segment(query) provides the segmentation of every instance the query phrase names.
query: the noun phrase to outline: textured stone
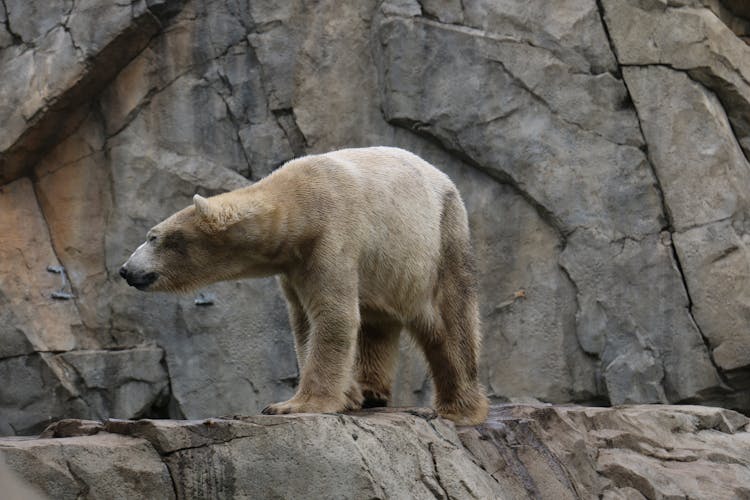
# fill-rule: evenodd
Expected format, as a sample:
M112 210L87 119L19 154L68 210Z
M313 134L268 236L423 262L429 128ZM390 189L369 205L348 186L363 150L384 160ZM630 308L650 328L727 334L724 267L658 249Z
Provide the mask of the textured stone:
M121 416L125 418L141 416L145 414L164 397L168 388L167 374L161 363L164 354L161 349L153 347L141 347L132 349L113 351L72 351L58 355L60 359L74 370L78 378L77 383L81 387L82 397L96 416Z
M47 266L60 266L51 244L47 225L37 204L32 184L27 178L0 187L0 212L3 216L0 220L0 291L9 303L16 321L14 331L19 328L36 351L62 351L72 349L78 345L74 331L81 323L73 300L54 300L51 294L62 289L63 281L62 276L48 271Z
M102 418L109 417L131 418L157 415L159 407L165 407L169 381L165 370L161 363L164 354L161 349L149 347L111 351L99 351L77 350L55 355L49 354L28 354L0 360L0 374L7 383L0 388L0 434L27 434L39 432L52 421L57 420L62 416Z
M642 120L644 132L651 147L649 153L664 193L665 202L674 226L674 244L682 264L693 304L692 311L713 352L717 365L724 370L734 370L745 367L750 363L750 327L748 311L750 259L746 242L749 236L747 223L750 206L747 194L750 189L750 166L736 141L724 110L715 95L682 73L663 67L627 68L624 74Z
M14 37L12 33L8 30L8 24L6 12L4 5L0 5L0 50L6 48L10 46L14 43Z
M160 20L154 12L168 18L181 0L154 2L155 12L150 11L147 2L137 1L111 4L88 0L76 3L69 1L58 3L51 9L43 1L5 1L7 24L17 43L0 53L0 70L10 78L8 85L0 86L0 117L5 125L0 136L0 181L7 182L25 174L47 148L73 131L88 111L87 100L100 91L133 56L142 50L159 28Z
M111 498L124 495L131 498L281 497L350 498L354 497L465 498L552 499L605 498L609 499L674 498L718 499L745 498L750 492L750 435L746 416L718 408L686 406L638 406L611 408L535 405L501 405L493 408L487 423L477 427L455 427L427 409L373 410L339 415L239 416L189 421L159 420L87 422L68 422L57 439L0 439L0 451L10 470L52 498L71 498L83 491L93 498Z
M74 134L56 146L52 153L35 167L36 191L41 209L49 228L50 235L56 254L65 268L82 322L86 329L86 347L95 348L108 344L107 322L108 300L100 292L106 278L102 248L106 220L111 208L111 192L101 187L109 184L107 171L101 167L105 154L103 150L104 137L101 128L89 116Z
M355 146L392 145L413 151L445 171L457 183L468 208L479 277L484 344L479 374L494 401L544 400L606 403L694 401L750 409L746 330L745 181L747 166L733 137L746 142L748 25L740 3L731 0L523 1L403 0L348 2L173 0L106 3L96 0L57 3L5 0L0 11L0 68L6 77L0 88L0 185L22 194L20 202L3 195L0 239L0 368L15 385L0 392L1 433L35 433L52 418L151 415L195 418L230 413L252 413L293 393L298 371L283 303L273 279L227 283L200 290L214 305L196 306L195 296L145 295L123 286L116 269L155 222L190 203L193 194L213 195L262 177L293 156ZM404 334L394 394L397 405L429 404L432 388L423 358ZM72 301L22 300L29 286L52 292L61 286L60 276L45 272L44 255L54 256L67 270ZM127 382L139 360L148 360L149 382ZM613 499L636 495L624 486L606 491ZM94 381L102 365L114 370L111 381ZM43 344L38 336L67 340L56 345ZM32 276L23 266L32 261L42 274ZM133 401L125 403L125 394L138 385Z
M545 51L499 36L489 37L480 32L438 24L427 20L395 17L385 19L378 31L382 52L380 67L389 69L382 73L385 117L390 121L433 136L448 148L460 151L503 180L512 181L546 212L563 231L569 232L578 227L601 227L614 234L642 234L658 230L659 200L643 154L633 146L641 143L635 113L620 106L626 94L624 85L610 75L575 74L580 81L569 80L572 89L581 93L577 98L565 101L572 91L561 92L557 72L570 73L574 68ZM595 121L618 114L618 126L607 132ZM579 197L564 196L565 179L574 179ZM602 190L612 178L620 179L616 190L606 193ZM448 75L458 72L466 77L455 81ZM456 53L465 53L465 57L457 58ZM477 100L488 105L475 106Z
M716 3L707 1L645 2L637 0L603 0L605 18L619 63L623 65L646 65L659 64L686 71L694 78L716 93L724 106L746 155L750 154L750 57L750 47L736 36L734 32L706 4Z
M534 406L497 406L484 426L460 429L459 435L464 445L495 478L511 478L524 485L528 495L534 498L715 498L742 498L750 493L750 475L747 453L750 436L747 417L727 410L689 406L637 406L608 409L600 408Z
M29 354L0 360L0 379L6 382L0 386L0 435L28 435L41 432L51 422L64 416L74 416L87 417L92 415L87 406L79 397L77 389L70 383L60 364L50 354Z
M22 480L33 485L49 498L61 499L92 498L162 498L166 499L175 498L170 475L167 468L153 448L144 440L103 433L93 437L73 437L58 439L48 439L5 441L0 444L0 454L5 460L8 467Z
M588 369L563 385L576 397L591 398L605 391L611 402L640 401L678 401L721 389L721 383L686 306L689 302L669 248L657 243L664 216L654 178L645 155L635 147L643 142L635 112L622 106L627 91L623 82L613 77L576 72L577 89L587 97L566 101L571 92L563 89L559 78L552 77L558 69L571 67L568 60L508 38L501 23L492 25L492 34L420 19L386 15L378 28L385 115L392 123L429 135L449 149L460 151L480 168L516 187L547 222L561 234L561 263L573 283L579 307L572 327L569 316L560 322L557 330L574 327L583 350L601 359L600 380L593 380ZM620 118L610 134L595 124L598 115L611 117L615 109ZM575 342L557 348L557 352L575 352ZM538 352L545 343L532 342L527 352ZM641 361L629 363L624 358L612 364L617 356L634 356ZM556 356L545 356L546 363L534 365L536 370L547 366ZM449 77L448 72L464 75L459 81ZM545 263L555 258L554 252L543 257ZM639 366L655 367L639 374ZM529 244L520 251L535 252ZM659 390L664 378L668 387ZM475 107L476 100L488 105ZM554 381L566 380L558 374Z
M617 69L616 62L607 42L607 38L602 25L596 2L585 0L563 0L552 4L540 1L522 2L511 0L482 0L468 3L464 6L465 24L491 33L509 37L515 41L537 47L549 52L555 57L583 72L597 74Z
M601 359L601 369L609 400L613 403L683 401L722 389L721 382L697 328L688 311L689 300L672 256L671 243L654 234L641 240L625 238L614 244L596 232L579 230L570 236L560 262L578 287L579 310L576 315L579 338L587 352Z
M319 497L336 498L369 497L392 498L408 491L411 498L449 497L506 498L504 491L464 452L453 427L428 410L423 416L394 413L377 413L365 416L310 415L269 417L243 417L241 421L220 419L189 422L163 421L107 422L108 431L147 438L165 458L175 482L178 497L244 496L275 497Z

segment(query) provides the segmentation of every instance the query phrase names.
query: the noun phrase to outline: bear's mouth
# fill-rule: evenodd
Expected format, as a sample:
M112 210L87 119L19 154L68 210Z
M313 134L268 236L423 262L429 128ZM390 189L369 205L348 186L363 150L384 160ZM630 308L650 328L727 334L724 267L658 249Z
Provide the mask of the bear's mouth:
M129 285L141 291L147 290L158 278L158 274L154 272L150 272L145 274L141 276L134 276L130 275L126 277L126 280Z

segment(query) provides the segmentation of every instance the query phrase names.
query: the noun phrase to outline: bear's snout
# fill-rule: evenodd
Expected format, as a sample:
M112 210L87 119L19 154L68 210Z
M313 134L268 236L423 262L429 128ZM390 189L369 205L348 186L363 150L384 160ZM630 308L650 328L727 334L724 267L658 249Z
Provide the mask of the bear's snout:
M122 266L119 270L120 276L126 280L129 285L141 290L145 290L150 285L156 281L158 277L158 273L154 272L142 273L135 273L128 270L126 266Z

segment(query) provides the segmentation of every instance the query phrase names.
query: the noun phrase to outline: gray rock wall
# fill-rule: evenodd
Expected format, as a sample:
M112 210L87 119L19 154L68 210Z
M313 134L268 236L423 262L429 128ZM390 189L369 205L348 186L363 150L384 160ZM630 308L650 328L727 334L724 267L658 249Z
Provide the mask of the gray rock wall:
M154 223L189 203L193 193L209 195L246 185L295 156L352 146L391 145L413 150L449 174L461 191L468 208L479 269L484 346L480 375L493 401L531 397L550 402L698 402L750 411L750 300L748 240L750 121L750 24L741 2L710 0L632 0L496 1L228 2L203 0L61 3L53 8L38 0L4 0L0 13L0 218L0 375L0 434L30 434L59 418L153 417L198 418L231 413L250 414L293 393L298 375L284 305L273 279L225 283L200 291L213 305L195 305L195 296L143 295L122 284L115 271ZM431 390L424 361L405 338L394 394L396 405L428 404Z

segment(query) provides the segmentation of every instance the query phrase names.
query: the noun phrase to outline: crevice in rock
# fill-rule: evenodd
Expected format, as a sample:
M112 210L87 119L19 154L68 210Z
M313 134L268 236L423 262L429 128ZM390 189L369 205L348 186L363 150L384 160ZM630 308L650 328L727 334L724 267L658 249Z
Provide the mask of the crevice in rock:
M209 66L211 62L221 59L227 55L229 51L242 44L246 43L245 38L235 43L229 45L220 53L213 57L192 62L184 67L181 71L165 82L159 85L152 86L134 108L128 113L120 127L106 135L106 140L114 138L127 128L139 115L143 109L149 105L155 96L163 92L169 88L180 79L189 75L195 71L201 69L201 73L205 73L205 69ZM166 33L162 32L155 35L143 50L146 50L157 37ZM139 56L139 52L133 59Z
M435 427L434 422L435 418L431 419L425 419L428 424L439 438L453 448L457 448L458 446L457 444L453 442L448 439Z
M585 357L597 367L601 363L600 353L590 351L585 348L578 334L578 319L581 309L579 298L581 291L569 271L559 259L566 248L561 248L557 264L561 271L561 275L568 281L574 292L575 308L576 306L575 314L573 319L574 325L572 336L574 336L578 347ZM594 384L596 394L590 394L580 393L577 398L575 394L571 394L571 400L579 404L590 404L597 401L597 406L607 406L612 405L606 390L606 384L600 384L600 379L595 377ZM569 362L567 365L571 380L575 380L572 371L572 367Z
M560 113L545 99L529 87L508 68L502 60L487 57L487 60L498 64L506 75L513 81L515 85L522 89L530 95L532 99L539 103L555 117L565 124L575 127L583 133L590 136L594 136L608 142L620 145L627 145L627 143L618 143L595 130L588 129L581 124L566 118ZM565 62L564 58L560 58L559 54L549 48L535 44L528 40L490 34L483 30L459 24L441 22L425 16L421 18L423 23L427 25L435 25L443 29L456 30L467 35L489 39L499 43L510 43L527 45L532 48L550 53L555 58ZM580 74L588 76L595 76L594 72L571 71L571 74ZM609 41L609 34L605 29L605 33ZM515 110L511 110L508 115L512 114ZM499 115L495 120L503 117ZM615 75L618 79L620 75Z
M5 25L6 29L11 36L15 45L25 44L25 42L22 37L13 31L11 26L10 21L9 11L7 7L6 0L0 0L0 2L4 10L5 18Z
M252 177L253 168L249 157L243 145L240 133L241 130L240 123L234 115L228 102L221 92L216 91L217 96L221 99L225 107L228 119L235 130L235 134L238 146L241 151L247 167L247 171L240 174L249 179ZM225 78L220 78L224 83L231 92L231 86Z
M581 124L566 118L560 113L554 109L550 103L531 89L506 66L504 62L498 59L488 58L487 60L498 64L506 75L512 80L514 84L526 92L532 99L549 111L551 115L559 120L563 123L573 127L577 129L585 135L597 137L605 141L622 146L627 146L627 144L613 141L609 138L594 130L587 129Z
M55 244L55 241L46 215L39 200L39 194L37 184L33 184L35 201L39 212L44 222L44 226L46 230L46 235L50 244L50 248L54 256L58 263L63 264L63 260L61 259ZM86 328L81 318L82 317L80 310L78 299L79 299L79 292L75 287L72 281L68 279L67 282L72 292L72 296L70 299L74 307L76 313L76 317L82 326ZM62 270L63 274L67 272L63 265ZM81 340L76 338L76 344ZM48 300L55 300L51 298Z
M190 65L183 71L179 73L162 85L151 88L132 110L126 116L121 126L112 132L107 134L105 138L105 144L106 141L114 138L127 128L138 116L143 109L150 104L154 96L166 90L177 81L191 72L195 67L195 65Z
M105 431L109 433L138 438L148 441L162 457L168 457L178 452L226 444L241 439L253 438L256 433L240 434L222 439L214 439L216 425L222 421L227 421L230 427L233 419L245 426L256 428L263 428L290 425L294 423L291 419L288 421L265 424L254 422L250 422L238 416L232 417L208 418L188 429L199 438L205 438L206 442L194 445L165 450L160 445L160 432L158 427L152 431L154 425L146 421L141 421L114 419L105 419L102 424ZM208 430L204 433L199 432L200 426L204 426Z
M64 459L67 469L71 476L78 485L80 487L80 491L78 493L77 498L87 498L89 493L90 487L84 479L83 479L74 471L68 458L66 455L66 447L61 443L60 448L62 453L65 458Z
M81 46L77 43L70 28L68 24L70 16L75 8L75 2L73 2L71 8L67 13L63 23L59 24L67 34L70 39L72 45L76 52L86 65L88 68L90 61L85 56L85 52Z
M427 446L432 462L434 473L434 478L441 491L445 498L451 498L446 489L444 485L442 484L440 475L435 454L434 443L430 442ZM426 486L432 490L431 484L425 483ZM433 493L439 493L438 491Z
M295 157L301 156L305 154L309 145L305 136L297 123L293 108L273 109L272 111L278 125L282 129Z
M627 93L634 107L635 114L643 141L646 160L654 180L654 185L659 197L663 215L662 230L669 232L671 238L675 232L673 220L674 220L665 197L664 190L649 151L647 138L643 128L642 121L627 81L623 78L623 82ZM673 241L669 244L671 256L680 279L688 302L687 311L690 318L699 333L707 351L708 356L717 375L721 378L722 382L727 383L726 379L721 370L715 362L709 340L705 335L695 317L693 311L693 302L688 285L686 275ZM601 20L604 26L613 53L619 67L630 66L621 64L614 44L610 37L601 3L601 0L597 0Z
M177 483L169 463L166 463L162 458L162 462L169 476L173 491L175 500L181 497L178 490ZM157 450L151 445L155 452Z
M694 315L693 309L694 305L689 289L685 272L675 247L674 240L670 245L671 254L682 283L688 302L687 310L692 322L698 331L705 346L709 358L717 374L723 383L728 387L734 388L723 372L716 363L710 341L703 331L700 325ZM670 230L670 237L675 233Z
M547 34L536 40L525 37L519 37L493 32L479 26L466 23L453 23L442 21L428 14L414 17L413 19L427 25L501 43L509 43L525 45L531 48L545 52L570 66L570 74L576 74L590 76L597 76L611 71L605 70L597 71L597 67L592 69L590 61L586 60L588 66L587 70L581 70L576 62L571 61L565 54L567 48ZM505 21L519 31L525 31L529 34L534 35L529 30L537 30L541 31L545 28L541 25L528 25L529 19L524 23L506 17ZM383 17L390 18L396 17L403 19L411 19L395 14L387 14ZM465 11L463 0L461 0L462 16ZM546 41L549 45L542 43Z
M66 138L81 123L81 114L85 117L92 94L97 96L116 75L144 50L159 33L165 19L159 19L150 10L146 10L142 15L136 18L99 52L83 61L85 68L76 83L59 95L51 97L47 105L29 120L28 126L14 144L0 155L0 185L23 176L55 145Z
M688 70L678 70L673 67L670 68L676 71L683 71L691 80L705 88L712 93L717 98L727 120L728 125L737 145L745 158L746 162L750 163L750 149L739 140L741 136L736 130L740 127L734 120L740 120L744 114L745 118L750 112L750 105L745 109L738 112L741 116L733 118L732 110L737 107L728 102L728 98L715 88L721 86L718 83L714 86L706 82L711 79L710 75L700 79L702 69ZM750 86L750 82L747 81L742 74L738 72L748 86ZM750 123L745 123L745 127L750 127Z
M383 499L386 498L385 492L382 486L375 479L371 471L372 467L369 461L368 461L366 452L361 449L358 443L358 440L354 440L354 446L357 450L361 458L363 465L363 469L369 479L372 486L378 496L373 498ZM349 417L351 423L371 435L380 442L378 436L370 430L365 428L359 424L355 418ZM381 445L387 450L388 449L381 441ZM345 419L342 423L346 425Z
M177 453L192 450L219 445L227 444L237 440L251 438L251 435L247 435L243 436L235 436L227 439L219 440L215 440L193 446L189 446L183 447L168 451L158 452L163 457L168 457ZM148 436L144 436L132 435L135 437L140 437L144 439L150 440Z
M62 352L68 352L66 351L35 351L37 350L26 353L8 356L0 357L0 362L10 361L11 360L31 356L42 353L49 354L58 354Z
M606 37L610 49L617 65L617 72L614 76L622 80L622 73L620 67L619 58L616 49L616 47L611 36L605 17L605 12L604 8L602 4L602 0L596 0L596 5L602 27ZM627 96L630 96L629 91Z
M744 145L740 139L741 135L736 131L742 126L735 122L750 114L750 104L745 110L735 113L742 116L737 117L732 111L736 108L720 90L722 84L710 75L703 76L703 68L697 68L689 69L676 67L668 63L653 63L641 64L630 63L626 64L620 64L621 67L635 67L640 68L657 67L661 67L685 74L692 81L713 94L719 102L726 117L733 136L738 146L746 161L750 164L750 145ZM743 76L743 80L750 88L750 84ZM747 122L745 127L750 127L750 122ZM750 142L750 134L746 139ZM714 81L713 85L710 81Z

